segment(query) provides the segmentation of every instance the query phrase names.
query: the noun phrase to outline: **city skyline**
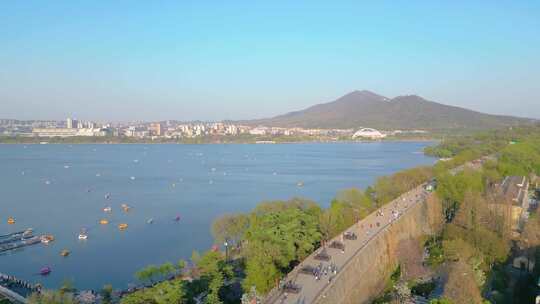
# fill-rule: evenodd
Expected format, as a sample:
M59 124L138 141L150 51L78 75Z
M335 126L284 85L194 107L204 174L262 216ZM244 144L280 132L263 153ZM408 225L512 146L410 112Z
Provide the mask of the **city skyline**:
M497 5L489 2L449 3L414 2L405 4L344 2L337 8L323 2L278 2L258 4L243 1L232 3L184 3L164 2L157 6L148 3L98 2L79 4L68 2L43 3L26 1L0 4L0 25L11 30L0 32L2 46L0 80L1 117L20 119L61 119L71 116L102 121L204 120L208 121L253 119L274 116L332 100L350 91L367 89L391 98L399 95L418 94L426 99L487 113L540 118L538 83L540 79L540 4L531 0Z

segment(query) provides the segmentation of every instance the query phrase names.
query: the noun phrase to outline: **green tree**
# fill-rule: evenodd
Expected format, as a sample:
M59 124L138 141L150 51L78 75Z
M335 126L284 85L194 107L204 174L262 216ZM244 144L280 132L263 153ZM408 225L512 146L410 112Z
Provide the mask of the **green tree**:
M224 280L222 272L218 272L213 275L209 284L209 292L206 298L205 304L219 304L223 303L220 299L220 291L224 284Z
M319 229L319 221L320 209L305 201L294 200L289 202L265 203L255 209L250 219L250 226L245 233L248 245L246 252L247 264L244 288L249 291L252 286L256 286L257 290L262 293L267 292L273 285L273 280L289 270L292 262L302 260L315 249L321 238L321 233ZM265 272L269 277L261 278L260 272Z
M160 270L158 266L153 265L149 265L144 268L137 272L136 271L135 277L140 281L144 283L149 283L153 284L157 277L160 273Z
M122 298L120 303L123 304L183 304L189 302L185 298L185 283L181 280L174 280L172 281L165 281L152 287L143 289L130 294Z
M212 225L211 231L214 238L217 243L220 244L227 240L234 244L238 244L242 238L244 233L248 227L249 223L249 219L247 215L243 214L225 214L215 219Z
M169 262L165 262L167 263L161 264L158 268L158 272L162 277L166 277L175 273L177 268L171 263Z
M34 293L29 297L28 302L31 304L73 304L77 302L75 302L73 294L69 292L63 292L59 290L57 291L46 290L39 293Z
M101 289L100 294L102 298L102 303L104 304L108 304L112 303L112 295L113 289L112 285L108 284Z

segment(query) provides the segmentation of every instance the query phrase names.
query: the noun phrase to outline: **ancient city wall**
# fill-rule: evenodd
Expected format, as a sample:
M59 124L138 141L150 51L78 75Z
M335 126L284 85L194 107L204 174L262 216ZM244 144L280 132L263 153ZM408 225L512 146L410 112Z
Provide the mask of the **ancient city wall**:
M398 264L397 249L399 242L410 239L417 239L424 235L431 235L439 232L443 225L442 205L433 193L427 201L418 203L411 207L400 219L373 238L360 252L349 261L346 267L340 271L333 281L318 297L315 303L322 304L329 304L340 303L349 304L368 303L383 291L391 274L396 268Z

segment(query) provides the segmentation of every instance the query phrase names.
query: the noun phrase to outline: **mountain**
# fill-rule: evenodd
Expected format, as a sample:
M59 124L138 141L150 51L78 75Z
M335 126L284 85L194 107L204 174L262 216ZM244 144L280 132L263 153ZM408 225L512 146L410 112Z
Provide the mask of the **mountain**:
M316 105L300 111L293 112L267 119L252 120L243 123L258 125L281 127L324 128L356 129L362 127L368 127L386 130L395 129L410 129L439 130L462 129L479 130L497 128L534 122L534 120L509 116L493 115L478 112L458 107L450 106L426 100L419 96L413 95L400 96L390 99L372 92L364 90L365 91L354 91L343 96L332 102Z

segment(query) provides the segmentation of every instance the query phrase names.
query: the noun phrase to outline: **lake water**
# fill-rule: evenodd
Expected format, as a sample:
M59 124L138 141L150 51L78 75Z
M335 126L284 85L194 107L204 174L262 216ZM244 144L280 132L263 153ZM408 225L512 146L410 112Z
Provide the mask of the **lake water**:
M116 288L124 288L134 280L133 274L145 265L190 258L192 250L208 250L213 243L209 228L213 219L220 214L249 211L263 200L287 199L296 196L311 199L326 207L338 190L353 187L365 188L377 178L406 168L433 163L434 159L424 156L421 152L428 142L385 142L380 143L285 144L259 145L0 145L0 235L32 227L36 234L52 233L57 240L48 245L37 245L0 255L0 271L33 282L40 282L47 287L58 287L66 279L71 279L79 289L98 289L109 282ZM36 274L43 266L50 266L53 272L45 278ZM83 227L88 230L88 240L80 241L77 236ZM125 202L133 208L126 214L119 206ZM62 249L70 249L71 255L65 259L59 254ZM127 231L118 231L118 223L128 223ZM17 222L13 225L7 225L8 216L13 216ZM107 214L102 211L105 206L112 206L112 213ZM109 220L109 225L98 224L103 217ZM146 223L149 218L155 219L153 224ZM297 187L298 182L304 182L304 187ZM178 214L181 218L178 223L174 219Z

